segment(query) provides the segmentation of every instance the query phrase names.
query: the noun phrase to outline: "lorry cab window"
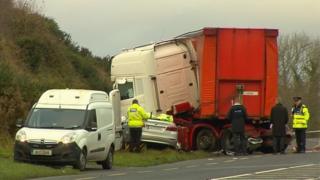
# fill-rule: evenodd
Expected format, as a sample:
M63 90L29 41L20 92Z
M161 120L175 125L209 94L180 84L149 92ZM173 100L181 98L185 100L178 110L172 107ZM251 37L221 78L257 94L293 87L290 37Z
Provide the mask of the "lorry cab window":
M122 84L118 84L118 88L120 92L121 100L124 100L129 99L134 97L134 95L133 82L127 81L126 82Z

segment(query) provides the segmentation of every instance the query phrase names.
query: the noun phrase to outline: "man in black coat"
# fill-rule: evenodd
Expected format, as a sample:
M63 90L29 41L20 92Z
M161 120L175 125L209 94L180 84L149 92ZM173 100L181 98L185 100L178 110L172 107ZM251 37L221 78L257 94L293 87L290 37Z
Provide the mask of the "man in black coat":
M234 104L229 111L228 116L228 118L231 122L233 135L233 139L235 151L235 155L243 155L247 154L246 150L247 148L246 146L247 144L245 136L245 123L247 120L247 113L246 108L242 105L240 103L238 99L236 99Z
M271 111L270 120L272 125L273 141L273 147L275 155L277 153L285 154L285 142L286 128L286 124L287 124L289 119L288 112L287 108L282 105L278 99L275 106L274 105Z

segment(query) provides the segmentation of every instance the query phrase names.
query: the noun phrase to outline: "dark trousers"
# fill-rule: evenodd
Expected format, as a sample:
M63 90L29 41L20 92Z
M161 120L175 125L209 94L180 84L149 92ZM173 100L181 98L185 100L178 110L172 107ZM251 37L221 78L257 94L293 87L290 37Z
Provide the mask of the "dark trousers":
M235 151L235 155L246 154L247 144L244 132L234 132L233 135L233 140Z
M296 142L297 146L297 152L305 152L306 140L306 129L302 128L300 129L295 129Z
M142 132L142 128L130 128L130 136L129 151L132 152L140 152L140 147Z
M285 149L285 137L283 136L274 136L273 139L273 147L274 153L275 153L279 152L284 153Z

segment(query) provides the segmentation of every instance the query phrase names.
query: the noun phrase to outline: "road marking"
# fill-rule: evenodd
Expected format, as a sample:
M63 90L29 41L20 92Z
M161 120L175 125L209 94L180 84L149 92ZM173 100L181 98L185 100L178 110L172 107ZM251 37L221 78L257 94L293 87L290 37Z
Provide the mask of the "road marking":
M186 166L186 168L192 168L200 166L198 165L188 165L190 166Z
M241 175L227 176L228 177L214 178L210 180L219 180L228 179L240 177L252 175L253 174L239 174Z
M307 165L302 165L289 167L289 169L296 168L305 167L314 166L316 164L305 164Z
M149 173L154 171L139 171L136 173Z
M260 155L256 155L252 156L254 158L258 158L263 156Z
M97 177L86 177L84 178L79 178L75 180L86 180L95 179Z
M212 158L207 159L210 161L215 160Z
M228 161L223 161L226 163L234 162L236 160L226 160Z
M126 173L118 173L114 174L107 175L112 177L113 176L120 176L128 174Z
M163 170L167 171L171 171L179 169L177 168L166 168L168 169L163 169Z
M275 169L263 171L256 172L253 174L260 174L272 172L284 170L285 170L289 168L277 168L279 169Z
M219 163L217 163L208 163L205 165L215 165Z
M240 158L240 160L245 160L250 158Z
M293 167L284 168L270 169L272 170L261 171L253 173L250 173L237 175L224 177L211 179L212 180L216 180L227 179L240 177L254 175L262 174L272 172L280 171L284 170L297 168L306 167L314 166L316 164L305 164L307 165L291 166Z

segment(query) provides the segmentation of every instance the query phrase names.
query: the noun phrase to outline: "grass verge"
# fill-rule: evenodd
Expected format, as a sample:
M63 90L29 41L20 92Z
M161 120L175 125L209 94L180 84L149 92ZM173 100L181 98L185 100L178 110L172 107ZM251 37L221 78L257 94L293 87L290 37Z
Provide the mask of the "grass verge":
M74 174L78 173L78 171L71 168L62 168L56 169L49 167L30 164L14 162L11 158L1 158L0 156L0 179L20 180L24 179L41 177L52 176L66 175L70 174Z
M212 155L211 153L199 151L189 152L178 152L175 150L170 149L160 150L152 150L148 149L143 152L139 153L133 153L121 151L115 153L114 161L114 165L116 166L125 167L139 167L157 165L167 163L172 163L174 162L187 160L198 159L202 158L211 157Z

